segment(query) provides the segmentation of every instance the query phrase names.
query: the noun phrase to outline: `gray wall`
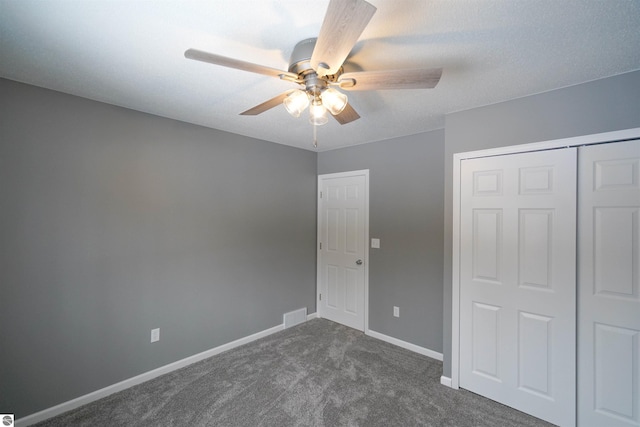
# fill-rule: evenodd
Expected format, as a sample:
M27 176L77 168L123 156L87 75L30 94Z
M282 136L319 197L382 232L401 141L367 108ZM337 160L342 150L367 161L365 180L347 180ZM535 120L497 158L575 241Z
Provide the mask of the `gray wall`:
M454 153L543 141L590 134L640 127L640 71L625 74L506 102L452 114L446 117L445 172L444 277L444 375L451 377L451 290L452 226L452 165Z
M640 127L640 71L636 72L454 114L446 118L446 132L442 130L317 154L166 119L0 79L0 365L0 402L21 417L280 323L282 313L304 306L315 312L315 200L316 172L321 174L360 169L371 169L370 236L381 238L381 249L370 249L370 329L445 354L444 376L451 375L451 263L452 153ZM161 327L161 341L149 344L150 328ZM392 318L392 305L401 307L401 318Z
M381 239L381 249L370 249L369 276L369 326L371 330L442 353L442 246L443 242L444 132L440 130L427 133L318 153L318 173L323 174L363 169L370 169L370 237ZM400 307L400 318L393 318L393 306Z
M315 312L316 153L174 121L6 80L0 80L0 302L0 408L22 417L145 372L281 323L284 312L307 306L309 313ZM161 341L150 344L150 329L160 327Z

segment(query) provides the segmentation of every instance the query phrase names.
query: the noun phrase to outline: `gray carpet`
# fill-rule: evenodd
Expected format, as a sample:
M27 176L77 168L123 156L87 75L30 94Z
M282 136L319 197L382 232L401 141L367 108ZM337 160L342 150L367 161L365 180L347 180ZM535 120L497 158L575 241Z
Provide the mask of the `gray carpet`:
M323 319L315 319L300 325L277 333L125 390L38 424L42 427L67 426L401 426L546 426L550 424L463 390L456 391L440 385L442 363L367 336L360 332Z

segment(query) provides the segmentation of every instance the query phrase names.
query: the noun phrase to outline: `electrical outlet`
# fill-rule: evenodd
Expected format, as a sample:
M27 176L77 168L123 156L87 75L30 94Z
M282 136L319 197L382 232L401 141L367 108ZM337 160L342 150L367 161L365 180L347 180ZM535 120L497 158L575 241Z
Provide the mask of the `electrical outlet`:
M393 308L393 316L395 317L399 317L399 307L395 306Z
M379 249L380 247L380 239L378 238L372 238L371 241L371 248L374 248Z
M158 328L151 330L151 343L159 341L160 337L160 329Z

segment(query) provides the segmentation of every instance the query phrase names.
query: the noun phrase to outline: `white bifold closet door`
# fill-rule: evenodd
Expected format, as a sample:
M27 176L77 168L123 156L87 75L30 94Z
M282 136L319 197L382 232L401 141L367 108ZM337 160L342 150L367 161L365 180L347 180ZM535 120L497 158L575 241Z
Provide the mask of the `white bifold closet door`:
M579 280L578 367L578 424L585 427L590 426L627 427L640 425L640 185L640 140L581 147L579 153L579 263L578 276Z
M555 150L464 160L461 166L460 285L460 386L464 388L558 425L575 425L576 401L576 179L577 156L575 147Z

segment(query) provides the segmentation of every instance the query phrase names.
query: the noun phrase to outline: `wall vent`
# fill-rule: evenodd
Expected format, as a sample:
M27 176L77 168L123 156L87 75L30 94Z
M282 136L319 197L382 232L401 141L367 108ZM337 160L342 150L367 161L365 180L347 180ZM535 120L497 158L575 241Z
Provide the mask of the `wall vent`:
M283 314L283 323L285 329L299 324L305 322L307 319L307 308L306 307L290 312Z

